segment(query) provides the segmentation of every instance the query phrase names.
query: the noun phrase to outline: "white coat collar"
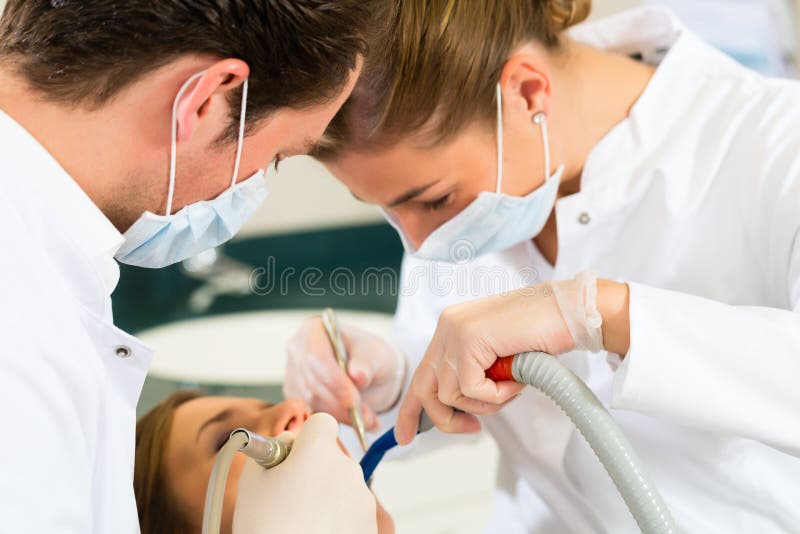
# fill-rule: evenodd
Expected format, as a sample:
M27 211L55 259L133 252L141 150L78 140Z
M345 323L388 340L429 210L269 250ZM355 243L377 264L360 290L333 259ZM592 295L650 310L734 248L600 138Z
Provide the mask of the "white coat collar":
M39 142L17 122L4 112L0 110L0 139L2 143L3 160L2 165L6 173L4 180L15 181L9 185L22 193L20 201L32 204L31 210L39 212L44 220L71 242L71 248L83 256L84 263L93 267L108 295L112 293L119 281L119 267L113 256L125 240L121 234L81 188ZM59 258L65 262L72 262L74 258ZM68 264L65 268L73 267Z
M594 196L610 209L612 204L623 202L638 185L632 181L636 175L634 170L642 158L653 152L665 138L680 131L682 120L703 88L703 80L709 67L741 69L733 60L719 61L724 55L705 43L682 25L672 12L662 7L645 7L630 10L604 19L579 25L570 30L569 35L574 39L594 47L629 55L638 54L648 63L659 66L641 96L632 107L628 117L618 124L599 142L588 156L583 173L580 193Z
M569 37L575 40L599 49L627 55L669 50L685 29L671 11L662 7L651 6L632 9L604 18L580 24L567 31Z

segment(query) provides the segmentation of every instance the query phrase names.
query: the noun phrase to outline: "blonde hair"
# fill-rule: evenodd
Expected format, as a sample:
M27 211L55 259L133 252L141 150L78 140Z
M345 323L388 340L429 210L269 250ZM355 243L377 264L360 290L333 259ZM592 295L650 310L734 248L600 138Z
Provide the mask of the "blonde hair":
M562 31L588 18L592 0L396 0L381 3L379 17L387 26L381 33L380 42L374 43L362 76L351 97L332 122L314 155L321 160L332 160L345 150L391 145L399 139L414 134L423 134L431 145L442 142L476 121L492 124L495 111L495 86L511 53L524 42L537 42L552 52L562 49Z

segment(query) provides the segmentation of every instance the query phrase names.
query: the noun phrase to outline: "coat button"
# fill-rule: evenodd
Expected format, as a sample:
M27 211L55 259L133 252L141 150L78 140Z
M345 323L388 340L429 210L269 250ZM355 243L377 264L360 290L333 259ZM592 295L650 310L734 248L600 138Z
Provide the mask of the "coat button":
M581 212L578 218L578 222L582 225L587 225L591 222L591 218L588 212Z
M114 349L117 356L121 358L129 358L132 354L132 350L127 346L123 345L119 345Z

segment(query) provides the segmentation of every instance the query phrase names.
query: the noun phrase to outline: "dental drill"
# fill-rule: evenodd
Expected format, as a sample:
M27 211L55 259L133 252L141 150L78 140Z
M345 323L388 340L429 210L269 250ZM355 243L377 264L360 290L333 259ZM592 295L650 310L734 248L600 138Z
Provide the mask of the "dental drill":
M487 370L487 377L495 381L513 381L530 385L545 394L569 417L595 453L614 483L643 534L677 534L679 531L667 506L643 466L641 461L626 437L594 393L570 370L549 354L538 352L529 352L499 359ZM361 461L365 481L370 484L375 469L385 453L397 445L392 427L373 443ZM423 411L418 433L426 431L433 426Z
M284 461L290 452L291 447L285 443L275 438L266 438L245 429L240 428L233 431L227 441L218 454L210 476L204 508L202 534L219 534L221 525L223 502L229 469L236 452L241 452L254 460L265 469L275 467Z

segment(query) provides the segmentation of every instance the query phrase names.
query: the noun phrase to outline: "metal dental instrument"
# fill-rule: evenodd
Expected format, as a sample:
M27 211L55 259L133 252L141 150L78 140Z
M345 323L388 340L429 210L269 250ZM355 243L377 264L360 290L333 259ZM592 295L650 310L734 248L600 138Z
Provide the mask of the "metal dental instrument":
M202 534L219 534L221 522L223 503L229 469L236 452L240 451L254 460L265 469L275 467L284 461L291 450L291 446L275 438L266 438L242 428L233 431L227 441L218 454L209 480L205 503L202 530Z
M339 366L346 376L348 372L348 358L346 348L342 338L337 316L332 308L326 308L322 314L322 319L328 336L330 340ZM360 402L356 402L354 406L349 410L351 421L359 439L362 449L366 452L368 449L365 432L365 425Z

